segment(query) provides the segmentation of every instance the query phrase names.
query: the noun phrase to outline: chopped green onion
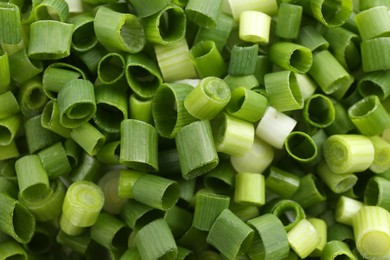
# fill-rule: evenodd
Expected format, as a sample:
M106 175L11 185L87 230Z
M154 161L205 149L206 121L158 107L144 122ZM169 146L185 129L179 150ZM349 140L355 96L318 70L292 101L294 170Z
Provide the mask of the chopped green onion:
M317 173L320 177L323 182L335 193L339 194L347 191L351 189L356 183L358 179L358 177L352 173L345 173L341 174L331 171L325 162L321 162L318 166L317 169Z
M283 259L288 256L289 250L290 249L287 237L287 234L281 222L277 217L272 214L267 213L247 221L248 225L255 229L255 233L252 244L247 254L253 259Z
M390 115L383 106L378 96L374 95L370 95L358 101L354 104L348 109L348 115L352 122L360 132L362 134L368 136L372 136L380 134L387 128L390 127Z
M138 250L142 259L175 259L177 255L178 251L177 245L170 229L167 223L164 219L157 219L142 227L137 233L135 239ZM159 245L158 247L150 246L151 245Z
M291 199L299 203L302 208L307 208L321 202L325 201L328 198L323 188L322 184L316 176L311 173L309 173L300 179L300 184L296 192L292 195Z
M152 103L154 99L143 99L134 94L131 94L129 98L129 118L139 120L151 124L153 123L152 112Z
M352 260L356 259L347 244L341 241L334 240L326 243L326 244L323 251L323 256L321 256L321 259L336 259L341 257L342 258L348 260Z
M101 83L105 84L110 85L114 84L118 82L124 77L125 73L125 60L123 56L121 54L113 52L109 52L100 59L98 64L97 71L98 78Z
M48 98L44 92L42 83L39 78L36 77L29 80L22 85L20 87L18 95L18 100L22 114L26 117L31 117L41 113L48 100Z
M22 39L22 28L20 16L20 10L17 5L9 2L0 2L0 24L2 24L0 31L0 43L4 43L13 44L19 43Z
M369 73L363 76L358 82L357 88L358 88L360 94L364 97L372 95L374 95L378 96L380 100L385 100L390 94L390 85L388 81L387 80L390 75L389 71L377 71L379 72L375 72Z
M1 46L0 48L0 93L2 94L7 91L9 90L9 85L11 81L10 68L9 62L8 53L1 49Z
M82 125L72 129L70 136L83 150L91 156L95 156L104 144L106 140L106 137L95 127L91 124L87 122L83 124Z
M310 49L301 45L289 42L277 42L272 44L270 48L269 56L272 62L286 70L290 70L297 73L305 73L309 71L312 65L313 61L313 57L312 53Z
M278 4L276 0L266 0L262 1L246 0L227 0L228 4L233 17L235 20L239 20L241 13L248 10L252 10L262 12L270 16L276 15L278 10Z
M85 52L90 50L96 46L98 42L94 30L93 23L94 19L92 14L88 12L77 14L71 17L69 17L68 22L74 25L72 37L72 48L76 51L81 52ZM76 2L75 0L71 2Z
M301 23L303 10L302 6L291 4L285 3L281 3L279 6L275 31L276 36L286 39L297 39L298 37L300 27Z
M258 50L258 44L252 44L247 46L234 45L231 54L228 70L229 75L236 76L241 76L254 74L256 67L257 58Z
M316 248L310 255L310 256L314 256L319 257L317 256L322 256L323 251L325 246L327 242L327 226L326 221L320 218L308 218L307 220L312 224L317 231L320 236L320 241Z
M119 160L123 164L135 170L148 171L158 171L158 135L156 129L151 125L142 121L131 119L124 119L121 124L121 133L120 156Z
M299 186L300 181L299 177L289 172L283 170L275 166L271 166L269 169L268 177L267 175L265 182L266 188L267 188L276 194L277 194L282 198L289 198L295 193Z
M129 0L130 3L134 8L137 14L141 17L147 17L152 15L160 11L168 5L170 1L168 0L157 0L159 1L153 0L142 1L140 0Z
M333 2L335 1L318 0L310 1L311 12L315 19L327 27L331 28L340 26L344 24L350 16L352 12L353 8L353 4L352 0L344 0Z
M367 184L364 194L364 201L365 205L379 206L389 211L390 207L389 199L390 194L389 192L390 184L390 180L377 176L370 178Z
M6 118L15 114L20 111L20 108L18 102L15 97L13 93L10 91L8 91L0 95L0 104L2 104L2 106L0 110L0 119Z
M35 17L38 20L55 20L63 22L67 19L69 13L69 9L68 5L65 1L51 0L43 0L33 9Z
M38 152L38 155L42 163L43 168L45 169L48 175L49 179L55 179L60 176L64 176L70 173L71 169L71 166L69 162L67 157L66 152L61 142L57 142L57 143L45 148Z
M112 48L131 53L136 53L141 51L146 43L144 30L138 17L129 13L121 13L108 8L109 7L100 7L95 14L94 23L94 28L97 39L101 44L107 48Z
M292 131L287 137L285 141L285 148L287 152L291 157L300 162L305 163L313 161L318 155L318 148L312 137L304 132L300 131Z
M10 259L14 258L22 260L27 260L28 258L28 256L26 252L22 246L17 242L12 240L8 240L10 241L5 241L1 243L0 248L0 255L5 259Z
M142 21L145 32L146 40L153 43L158 44L166 45L181 40L185 36L187 20L184 12L182 8L178 6L174 5L168 5L151 16L145 17Z
M45 106L41 115L41 123L42 127L50 131L63 137L68 138L70 137L71 129L63 126L60 122L60 114L59 110L58 103L57 101L48 101Z
M70 55L72 34L74 25L66 23L52 20L41 20L32 23L30 27L30 38L28 51L28 55L30 58L46 60L55 60L59 59L64 58Z
M390 37L380 37L373 39L362 41L361 46L361 52L362 66L363 72L370 72L390 69L390 58L387 52L382 51L389 48L390 44Z
M236 171L229 160L221 160L216 168L215 168L209 172L204 176L203 182L205 187L210 189L217 193L227 194L228 193L233 190L233 188L235 180Z
M127 55L126 60L126 64L125 71L126 79L130 87L139 97L147 99L152 98L155 94L158 88L163 82L161 74L155 61L146 55L142 53L132 54Z
M318 232L312 224L306 219L301 219L287 234L288 240L291 247L297 255L301 258L305 258L311 254L316 248L320 242L321 238Z
M361 135L351 134L347 135L343 134L337 134L329 137L324 145L324 158L330 170L336 173L343 173L360 172L365 170L369 168L374 159L374 147L372 143L368 137Z
M253 229L240 219L231 211L228 209L224 209L221 213L216 219L209 232L207 236L207 242L219 250L223 255L229 259L235 259L239 253L245 253L249 248L251 244L254 234Z
M209 1L205 0L189 0L185 8L185 12L188 19L201 27L210 28L215 28L217 23L217 19L221 11L222 0Z
M352 222L354 217L364 205L361 201L356 200L345 196L341 196L338 200L336 204L335 216L335 220L339 223L346 224L344 225L352 226Z
M363 206L353 219L353 228L355 236L356 245L359 252L364 258L372 259L376 258L380 258L385 259L389 257L390 253L390 213L386 210L380 207L376 206Z
M203 120L191 123L181 129L176 136L175 139L176 146L179 154L180 165L182 173L182 177L187 180L203 174L213 169L218 165L219 159L214 142L212 131L209 121Z
M354 20L359 31L359 34L362 40L367 40L380 37L385 37L390 35L390 15L386 6L376 6L362 11L358 13L354 16Z
M275 199L265 205L265 211L273 214L280 219L283 225L286 232L287 232L297 225L299 221L306 218L306 214L304 210L297 202L287 199L279 200L281 199Z
M240 14L239 31L239 36L241 40L248 42L263 44L267 44L269 43L271 24L271 16L268 15L262 12L247 10L249 11L244 11Z
M24 48L14 53L8 57L9 63L9 68L11 79L20 84L24 83L28 80L39 74L43 71L43 63L39 60L31 59L27 54L27 50Z
M109 171L104 174L99 180L97 184L102 190L104 194L105 199L103 207L103 210L108 213L113 214L119 214L122 210L123 206L127 200L125 198L121 198L119 195L119 181L120 175L119 171L115 170L111 171Z
M81 254L85 254L91 243L91 237L89 233L90 232L83 232L82 234L78 235L75 236L66 234L64 231L60 230L57 235L56 237L56 241L60 244L68 247Z
M237 203L247 204L251 204L260 206L265 204L265 180L263 175L258 173L243 172L239 172L236 176L235 184L234 201Z
M159 209L154 208L139 202L133 199L128 199L125 203L120 213L121 218L130 228L134 230L138 230L149 223L157 219L164 217L165 212Z
M145 173L132 170L123 170L123 169L119 171L119 173L118 194L120 198L133 198L133 187L135 183L135 182Z
M371 136L370 139L374 146L375 153L374 156L374 160L370 166L370 169L372 172L380 174L386 171L390 168L390 143L388 142L383 138L379 136Z
M224 80L228 85L232 92L233 91L239 87L244 87L248 89L254 89L258 87L259 87L259 81L256 77L255 75L236 76L228 75L224 78Z
M267 97L269 101L269 105L273 107L280 112L296 110L303 108L304 104L303 98L296 78L294 73L290 71L286 70L287 71L282 71L269 73L265 75L264 80Z

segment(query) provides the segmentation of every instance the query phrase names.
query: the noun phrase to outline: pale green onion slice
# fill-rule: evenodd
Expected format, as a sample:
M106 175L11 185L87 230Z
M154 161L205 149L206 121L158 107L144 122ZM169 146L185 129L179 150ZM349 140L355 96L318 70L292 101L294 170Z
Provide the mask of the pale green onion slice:
M367 184L364 194L364 201L365 205L367 205L378 206L387 210L389 210L390 209L390 205L389 201L390 195L389 191L390 187L390 181L384 178L377 176L373 176L375 177L370 178Z
M320 236L318 232L310 222L303 218L300 222L287 233L288 240L291 247L298 256L302 258L305 258L311 254L316 248L320 242Z
M315 19L317 20L329 28L333 27L337 27L343 25L351 15L353 8L353 0L343 0L339 1L329 0L311 0L310 3L311 11Z
M390 168L390 143L383 138L379 136L371 136L370 139L374 146L375 153L374 156L374 160L372 164L370 166L370 170L378 174L382 173L386 171Z
M242 12L252 10L262 12L270 16L276 15L278 11L278 4L276 0L266 0L262 1L250 0L227 0L229 9L231 12L234 19L238 21Z
M359 31L359 35L363 41L379 37L385 37L390 36L390 15L386 6L376 6L362 11L358 13L354 16L354 20Z
M185 8L185 12L188 19L201 27L210 28L215 28L217 23L217 18L221 12L221 8L223 1L221 0L207 1L209 0L189 0Z
M243 172L239 172L236 176L235 185L234 200L236 203L256 205L260 206L265 204L265 180L263 175L258 173Z
M239 36L243 41L262 44L267 44L269 43L271 24L271 16L261 12L248 10L241 13L240 17L239 28Z
M336 204L335 213L335 220L339 223L346 224L344 225L352 226L352 222L354 217L364 205L363 202L341 195Z

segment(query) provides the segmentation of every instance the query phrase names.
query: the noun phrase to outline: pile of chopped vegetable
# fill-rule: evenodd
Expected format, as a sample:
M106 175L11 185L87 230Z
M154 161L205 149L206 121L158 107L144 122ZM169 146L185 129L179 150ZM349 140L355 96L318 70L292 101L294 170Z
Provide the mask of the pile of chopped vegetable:
M305 259L390 259L390 2L385 0L5 0L0 0L0 259L118 259L122 260L229 259L280 260Z

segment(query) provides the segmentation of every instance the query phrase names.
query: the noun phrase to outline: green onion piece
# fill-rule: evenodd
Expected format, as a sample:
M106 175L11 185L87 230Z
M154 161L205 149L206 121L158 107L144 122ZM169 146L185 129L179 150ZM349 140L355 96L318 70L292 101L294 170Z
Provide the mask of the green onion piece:
M120 175L119 171L115 170L111 171L109 171L104 174L99 180L97 184L102 190L104 194L105 199L103 207L103 210L108 213L113 214L119 214L121 211L125 202L126 202L126 199L119 197L119 181Z
M74 25L72 37L72 43L71 47L78 52L85 52L90 50L96 46L98 42L94 30L93 21L94 23L94 18L92 14L88 12L84 12L75 15L71 17L67 20L69 24L70 23Z
M0 43L14 44L19 43L22 39L22 28L20 14L20 10L17 5L9 2L0 2L0 22L2 25L0 31Z
M13 141L9 144L4 146L0 146L0 160L5 160L13 158L18 158L20 155L20 153L15 141Z
M364 194L364 201L365 205L379 206L389 211L390 207L389 198L390 194L389 192L390 184L390 180L380 177L377 176L370 178L367 184Z
M363 41L375 38L381 37L385 37L390 35L390 15L386 6L376 6L362 11L358 13L354 16L354 20L359 31L359 35Z
M81 79L86 79L85 73L79 68L67 63L57 62L53 63L46 68L43 74L42 81L43 88L45 93L49 98L54 100L57 99L58 92L70 81L76 79L83 78Z
M194 202L193 199L195 192L196 185L197 183L195 178L187 180L183 179L179 179L178 181L180 188L180 193L179 198L186 202L191 204L192 203Z
M14 259L27 260L28 258L28 256L24 248L18 242L11 240L3 242L2 242L0 246L0 254L3 258L4 259Z
M50 0L43 0L33 9L35 18L38 20L55 20L63 22L67 19L69 13L69 9L68 5L66 1Z
M254 234L253 229L240 219L231 211L228 209L224 209L221 213L216 219L209 232L207 236L207 242L214 247L220 251L223 255L229 259L235 259L239 253L245 253L250 247ZM225 238L230 238L228 240Z
M136 230L140 229L149 223L157 219L164 217L165 212L161 210L154 208L139 202L133 199L128 199L125 203L120 213L121 218L131 229Z
M305 258L311 254L316 248L320 242L320 236L318 232L312 224L306 219L301 219L287 234L288 240L291 247L297 255L301 258Z
M123 169L119 171L119 180L118 193L119 197L124 198L133 198L133 188L135 183L144 173L132 170L123 170Z
M278 4L276 0L255 1L251 0L246 0L242 1L236 0L227 0L228 4L233 17L235 20L239 20L241 13L245 11L252 10L262 12L270 16L276 15L278 11Z
M70 134L71 138L87 153L91 156L95 156L104 144L106 140L106 137L95 127L91 124L87 122L80 126L73 128Z
M0 49L0 93L4 93L9 90L9 86L11 81L10 68L9 62L8 53L1 49L1 46Z
M48 100L48 98L45 94L43 90L43 86L41 80L36 77L29 80L20 86L19 91L17 96L21 112L26 118L31 117L41 113Z
M265 44L269 43L271 24L271 16L268 15L262 12L256 11L248 10L244 11L240 14L239 31L239 38L244 41L254 43Z
M268 212L273 214L280 219L286 231L287 232L297 225L300 220L305 219L306 215L304 210L297 202L287 199L278 199L270 202L265 205L265 211L263 212Z
M209 121L204 120L191 123L181 129L176 136L175 139L176 146L179 154L180 165L183 179L189 179L194 178L207 172L213 169L218 165L219 159L214 142L212 131Z
M108 133L119 133L121 121L128 118L128 99L124 92L117 88L112 88L108 86L100 86L95 88L96 110L93 120L98 128Z
M6 118L15 114L20 111L20 108L17 100L14 95L11 91L8 91L0 95L0 104L2 104L2 106L0 110L0 119Z
M366 40L361 43L361 49L360 47L361 52L362 66L363 72L370 72L390 69L390 58L387 52L382 51L390 47L390 38L388 37L373 38L375 39Z
M163 80L157 65L153 59L149 58L146 54L140 53L136 54L131 54L127 55L125 69L125 73L127 81L130 87L139 97L147 99L152 98L155 94L158 88L163 82Z
M164 80L164 82L173 82L178 80L192 78L196 78L197 76L196 72L191 60L188 46L187 42L184 37L183 39L168 45L154 45L154 48L158 64Z
M312 25L307 25L300 28L299 33L297 40L297 43L310 49L313 53L316 51L320 51L328 49L329 45L329 43L319 31Z
M325 37L330 43L330 49L333 54L338 61L346 68L350 70L356 70L361 64L360 54L359 47L360 43L360 39L358 35L341 27L337 27L335 28L331 28L326 32Z
M337 134L345 134L355 128L354 124L351 121L348 115L346 108L340 102L333 99L332 100L335 111L335 118L332 124L325 128L328 135Z
M97 71L98 78L100 82L104 84L111 85L116 83L120 81L123 77L125 73L125 60L123 56L121 54L113 52L110 52L103 56L100 60L98 64Z
M0 145L4 145L3 146L11 144L15 137L21 127L22 122L22 118L20 114L18 113L2 119L0 119Z
M192 224L193 218L193 212L191 212L183 208L179 207L175 205L167 211L164 217L164 218L167 222L175 238L177 238L183 236L186 231L190 229Z
M75 128L80 126L88 121L92 118L96 111L96 105L94 89L94 85L90 81L81 79L74 79L65 84L58 94L58 103L60 115L60 121L63 126L70 128Z
M229 160L221 160L218 165L218 166L206 174L203 179L203 183L205 187L210 189L217 193L227 194L231 191L233 190L233 184L234 186L236 172L231 163Z
M41 61L33 59L31 59L27 56L27 52L24 48L14 53L8 57L9 63L9 68L11 79L20 84L22 84L28 80L36 76L43 71L43 65Z
M199 42L192 46L190 52L190 56L196 70L200 78L204 78L212 76L217 77L221 77L225 75L226 69L226 65L224 60L214 41L209 40L205 40Z
M263 175L258 173L240 172L236 175L235 182L234 202L238 203L247 204L251 204L260 206L265 204L265 180Z
M142 260L137 248L138 247L131 247L126 250L119 259L120 260L132 259L133 260Z
M320 218L308 218L307 220L310 222L317 231L320 236L320 241L316 248L314 250L310 255L311 256L317 257L322 256L322 253L327 242L327 226L326 221Z
M131 53L136 53L142 50L146 42L144 30L138 17L129 13L121 13L108 8L109 7L101 7L96 12L94 20L94 29L98 42L109 49L114 49Z
M60 225L62 230L67 233L67 230L64 229L63 222L63 218L73 225L78 228L89 227L95 224L99 216L101 210L104 204L104 195L100 187L92 182L88 181L76 181L71 184L68 189L65 195L64 202L62 208L62 213Z
M28 56L31 58L43 60L55 60L59 59L64 58L70 55L71 43L72 35L74 25L66 23L52 20L42 20L34 22L30 25L30 36L28 52Z
M153 43L158 44L166 45L180 40L184 38L186 30L186 26L187 22L185 14L182 8L178 6L174 5L168 5L161 10L154 14L143 19L142 22L145 32L146 40Z
M321 179L334 193L339 194L345 192L349 190L356 184L358 177L352 173L345 173L341 174L331 171L325 162L321 162L318 166L317 169L317 173Z
M60 244L70 248L77 252L81 254L85 254L91 243L91 237L89 232L84 232L79 235L73 236L74 235L69 235L60 229L56 237L56 241Z
M355 236L356 245L359 252L364 258L372 259L376 258L380 258L384 259L389 257L390 253L390 236L389 238L390 230L390 213L386 210L380 207L376 206L363 206L353 219L353 228Z
M27 143L28 151L32 154L61 140L61 136L58 135L51 131L47 129L42 127L41 123L42 119L42 115L37 115L25 121L24 125L25 135Z
M259 48L257 44L253 44L246 46L234 45L231 53L228 70L229 75L236 76L241 76L254 74L256 67L258 50Z
M174 205L175 205L179 197L179 186L177 182L166 178L150 174L142 174L136 181L133 186L132 190L134 199L151 207L166 211Z
M46 104L41 115L41 123L42 127L61 136L65 138L69 138L70 137L71 129L69 128L64 127L60 122L60 114L59 110L58 103L57 101L50 101L46 103Z
M229 205L230 199L228 196L210 193L208 192L203 192L196 195L194 213L193 217L192 226L200 230L205 231L209 231L216 220L223 210L227 209Z
M73 169L73 170L70 175L70 180L73 182L84 180L89 181L96 181L99 175L102 168L102 163L95 158L90 156L85 152L83 150L81 155L77 157L77 167ZM72 140L77 147L80 148L72 139L68 139L68 140Z
M55 179L60 176L64 176L70 173L71 169L71 165L70 164L65 150L61 142L56 143L43 149L44 150L39 151L37 155L38 155L42 163L43 168L45 169L48 175L49 179Z
M18 201L3 193L0 193L0 202L2 206L2 210L0 212L0 219L2 220L0 223L0 230L6 234L7 234L20 243L28 243L31 239L34 233L36 224L34 217L24 205Z
M282 149L285 141L287 137L297 124L297 121L291 117L283 113L278 111L272 106L268 106L263 116L258 124L256 128L256 135L263 140L274 147L278 149Z
M267 107L268 103L268 99L263 95L252 90L247 89L244 87L238 87L231 93L231 97L228 104L227 103L226 111L228 114L243 120L254 123L260 120L264 113Z
M135 238L136 244L142 259L175 259L178 252L178 249L174 238L171 232L167 223L164 219L158 219L151 222L140 229L137 233Z
M152 0L143 1L137 0L129 0L129 1L134 8L138 16L143 18L144 17L148 17L160 11L166 7L171 2L168 0L164 0L160 1Z
M385 0L360 0L358 6L357 6L360 11L362 11L373 7L380 6L385 6L389 7L389 3Z
M390 115L383 106L378 96L374 95L370 95L358 101L354 104L348 109L348 115L352 122L354 124L361 134L368 136L372 136L380 134L387 128L390 127Z
M288 256L289 250L289 245L286 232L281 222L275 215L267 213L255 218L251 219L247 221L248 225L252 227L255 231L255 233L252 244L247 254L253 259L283 259Z
M318 155L318 148L312 137L306 133L301 131L292 131L287 137L285 141L285 148L289 156L298 161L299 162L305 163L313 161Z
M343 0L335 2L333 1L315 0L310 2L311 12L315 19L327 27L331 28L340 26L344 24L351 15L353 8L353 0Z
M255 137L253 143L251 147L244 155L240 156L231 156L230 159L232 165L237 172L251 172L262 173L270 165L274 158L274 151L273 147L264 141L257 137Z
M297 39L299 34L302 17L303 10L302 6L296 5L295 4L281 3L279 6L275 31L276 36L286 39Z
M64 200L66 189L64 185L59 178L50 183L50 187L53 191L38 199L31 199L33 198L19 196L19 201L25 205L28 209L34 216L36 221L45 222L53 220L57 220L61 212L63 200Z
M327 197L325 192L323 189L322 184L316 176L310 173L309 173L300 179L300 184L296 192L292 195L291 199L296 201L305 209L318 203L325 201Z
M256 66L255 70L254 75L260 84L264 85L264 76L269 73L272 72L272 64L268 56L269 55L262 55L262 54L257 56Z
M352 226L352 221L354 217L364 205L361 201L356 200L345 196L340 196L340 197L336 204L335 213L335 220L339 223L346 224L344 225Z
M236 76L228 75L224 78L224 80L228 85L232 92L233 91L239 87L244 87L248 89L254 89L258 87L259 87L259 82L256 77L255 75Z
M178 247L178 252L176 258L177 260L192 259L194 257L195 257L193 252L190 250L182 247Z
M134 94L131 94L129 98L129 118L139 120L151 124L153 123L152 110L152 105L153 99L147 99L145 100L141 98Z
M73 170L78 164L79 160L81 157L81 147L79 147L77 143L72 140L72 139L69 138L64 140L63 145L68 158L68 160Z
M360 94L364 97L372 95L374 95L378 96L380 100L385 100L390 94L390 86L387 80L388 76L390 75L388 71L377 71L379 72L374 72L365 74L358 82L357 88L358 88Z
M327 50L322 51L318 52L313 55L313 64L308 73L320 87L325 94L331 94L341 89L348 89L351 83L350 80L351 77L348 73L338 61L334 56L334 55Z
M17 198L18 192L18 185L8 178L4 176L3 172L2 175L0 178L0 193L3 193L8 195L13 198Z
M319 128L323 128L327 127L333 123L336 116L336 112L332 100L328 97L322 94L314 94L306 100L303 110L303 117L305 121L314 126Z
M44 168L38 155L25 155L17 160L15 163L15 170L17 175L19 188L20 197L31 200L38 199L43 196L47 196L49 192L51 192L49 181L47 173Z
M374 159L374 147L372 143L368 137L361 135L352 134L348 135L339 134L337 135L333 135L328 138L324 145L324 157L326 162L331 170L336 173L360 172L369 168Z
M230 90L226 83L223 80L216 77L207 77L202 79L198 85L185 97L184 102L184 106L186 109L192 116L202 120L210 120L217 116L224 108L230 100L231 94Z
M269 73L265 75L264 80L266 91L267 97L269 101L269 105L281 112L301 109L304 105L304 101L296 78L294 73L290 71L286 70L287 71L282 71Z
M194 39L193 44L194 45L202 41L204 41L209 40L214 42L219 52L222 52L224 47L226 44L234 25L234 21L232 17L222 12L218 17L217 20L217 24L215 28L208 28L200 27L197 32Z
M103 163L107 165L114 165L119 164L120 150L120 140L115 140L117 141L106 142L101 148L96 155L96 158Z
M108 52L104 47L99 44L98 43L95 47L87 51L80 53L77 54L77 58L79 59L80 64L86 65L85 66L87 71L93 75L96 76L97 72L97 69L99 62L103 56L105 56Z
M295 193L299 186L300 181L299 177L294 174L291 173L283 170L275 166L271 166L269 170L268 176L266 178L265 182L266 188L277 194L282 198L289 198Z
M374 156L374 160L370 166L370 170L375 173L382 173L386 171L390 168L390 143L386 141L386 140L379 136L371 136L370 139L374 146L375 153Z
M153 126L142 121L137 120L133 119L127 119L122 121L121 126L120 162L123 164L133 169L143 171L158 171L158 154L157 150L158 142L158 135L156 130Z
M217 18L221 12L222 0L211 1L203 0L198 1L194 0L189 0L185 8L185 12L188 19L201 27L208 28L215 28L217 23Z
M335 259L340 258L352 260L356 259L354 255L347 244L341 241L334 240L326 243L325 248L324 246L323 254L320 259Z
M309 71L312 65L313 61L313 57L312 53L310 49L301 45L289 42L277 42L272 44L269 51L269 56L271 61L282 68L286 70L290 70L297 73L305 73Z
M130 235L130 228L123 222L115 216L105 212L101 212L94 225L90 228L91 239L92 239L104 247L120 254L123 254L126 249L128 248L127 241Z

